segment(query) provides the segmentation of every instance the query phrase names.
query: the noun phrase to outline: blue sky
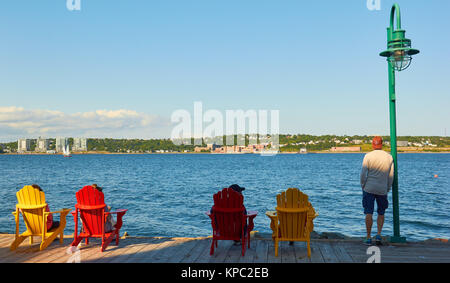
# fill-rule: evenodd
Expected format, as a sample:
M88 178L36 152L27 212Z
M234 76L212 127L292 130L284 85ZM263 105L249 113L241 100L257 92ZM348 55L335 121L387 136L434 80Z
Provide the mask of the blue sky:
M0 2L0 139L14 139L22 136L55 135L77 135L123 137L169 137L171 126L168 122L174 110L185 109L192 112L194 101L202 101L204 109L280 110L280 129L282 133L334 134L389 134L387 62L377 54L386 49L386 30L393 1L381 0L381 10L369 11L364 0L321 1L277 0L173 0L122 1L81 0L81 11L68 11L65 0L5 1ZM450 133L450 73L449 0L398 0L402 14L402 25L415 47L421 50L409 69L397 74L398 135L444 135L446 127ZM108 117L125 119L102 126ZM62 120L69 121L65 129Z

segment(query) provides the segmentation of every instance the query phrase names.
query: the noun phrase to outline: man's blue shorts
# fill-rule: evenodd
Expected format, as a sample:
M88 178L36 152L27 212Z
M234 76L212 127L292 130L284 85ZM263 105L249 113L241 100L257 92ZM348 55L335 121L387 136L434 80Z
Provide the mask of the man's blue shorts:
M374 203L376 200L377 206L377 211L378 215L384 215L385 211L388 207L388 199L387 195L377 195L369 193L363 191L363 198L362 202L364 210L364 214L373 214L374 210Z

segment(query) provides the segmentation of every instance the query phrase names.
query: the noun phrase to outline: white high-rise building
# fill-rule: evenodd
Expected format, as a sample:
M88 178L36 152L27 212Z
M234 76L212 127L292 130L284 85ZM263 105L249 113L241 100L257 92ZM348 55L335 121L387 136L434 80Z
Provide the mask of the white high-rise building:
M87 139L85 138L74 138L74 141L72 149L74 151L87 151Z
M56 142L55 151L58 152L63 152L66 147L69 143L68 138L58 137L57 139L56 137Z
M46 152L49 148L49 139L44 139L46 138L39 137L37 140L35 150L37 152Z
M31 143L31 139L19 139L18 142L18 152L23 152L30 151Z

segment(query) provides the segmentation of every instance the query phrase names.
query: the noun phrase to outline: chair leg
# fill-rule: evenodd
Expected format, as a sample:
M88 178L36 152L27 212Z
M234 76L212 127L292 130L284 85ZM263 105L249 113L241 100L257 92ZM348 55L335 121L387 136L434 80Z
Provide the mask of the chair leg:
M102 245L101 249L102 253L107 247L113 239L114 237L113 233L112 235L108 236L110 237L104 239L104 241L102 241Z
M119 245L119 233L117 230L116 237L116 242L115 240L116 245Z
M31 246L33 243L33 236L29 236L29 242Z
M40 249L41 251L45 249L47 246L51 244L58 235L59 234L53 233L52 235L45 239L42 239L41 246L40 244Z
M217 248L217 240L216 242L213 238L210 250L210 255L213 255L214 253L214 246L216 245Z
M311 258L311 254L310 241L307 241L307 246L308 258Z
M275 256L278 257L278 240L279 239L275 238L275 244L274 242L275 250Z
M14 241L11 243L10 248L11 251L15 250L26 238L28 236L19 236L17 237L16 237Z
M78 246L79 244L82 240L82 238L80 237L76 237L78 238L75 238L71 244L71 246Z

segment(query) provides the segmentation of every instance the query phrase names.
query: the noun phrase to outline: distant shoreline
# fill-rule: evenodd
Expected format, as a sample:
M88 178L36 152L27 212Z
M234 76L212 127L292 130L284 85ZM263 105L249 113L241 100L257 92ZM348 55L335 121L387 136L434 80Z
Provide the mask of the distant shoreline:
M181 155L205 155L209 154L220 155L261 155L261 153L215 153L205 152L201 153L197 152L180 152L148 153L142 152L138 153L106 152L101 152L91 151L89 152L75 153L71 153L72 157L74 155L161 155L174 154ZM296 154L300 155L317 154L365 154L371 151L351 152L342 152L320 151L313 151L308 153L288 152L281 152L273 155L292 155ZM450 150L448 151L438 151L434 152L430 151L403 151L397 153L399 154L409 154L413 153L426 154L450 154ZM4 153L0 155L36 155L63 156L63 154L57 153L56 154L50 153L38 153L31 152L27 153Z

